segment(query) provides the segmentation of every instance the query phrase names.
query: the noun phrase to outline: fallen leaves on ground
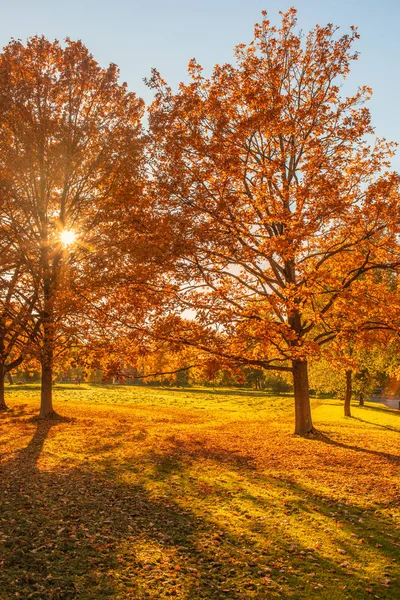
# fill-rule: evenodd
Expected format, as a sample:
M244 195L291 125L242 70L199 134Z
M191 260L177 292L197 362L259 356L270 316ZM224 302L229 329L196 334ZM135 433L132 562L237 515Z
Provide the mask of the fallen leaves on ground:
M0 549L0 599L29 598L61 600L152 599L175 597L184 600L203 598L236 600L280 598L357 599L375 597L390 599L400 597L398 559L400 547L399 516L400 415L373 405L354 410L355 419L342 419L339 401L315 402L314 415L320 434L311 440L291 435L292 401L289 397L273 398L266 394L219 390L160 390L136 387L110 389L85 386L80 389L56 389L56 407L65 419L57 421L31 421L37 410L38 389L12 391L9 403L13 410L1 416Z

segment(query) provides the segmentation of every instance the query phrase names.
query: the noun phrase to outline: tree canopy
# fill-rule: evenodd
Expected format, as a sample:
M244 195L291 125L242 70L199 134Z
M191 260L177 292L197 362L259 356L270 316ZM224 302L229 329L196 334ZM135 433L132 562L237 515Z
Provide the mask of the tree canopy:
M79 338L78 352L108 347L103 332L111 332L110 354L121 351L130 357L141 356L146 347L157 353L164 343L176 357L186 357L183 347L196 349L197 364L209 364L205 369L249 367L293 374L297 434L312 432L307 361L334 353L346 362L348 350L367 349L372 331L397 334L400 316L397 279L399 265L399 176L389 169L396 144L373 138L374 131L366 104L372 91L361 86L353 96L345 97L340 89L357 55L352 48L358 36L356 28L341 36L333 25L317 26L306 35L298 32L295 8L283 13L281 27L272 26L265 11L250 43L236 46L234 64L216 65L209 78L194 59L189 62L189 80L173 91L155 69L148 83L156 95L149 109L147 132L142 123L145 104L120 81L117 66L100 67L82 43L67 39L64 45L38 37L10 42L0 56L0 150L2 243L0 273L5 284L2 303L24 317L1 319L3 372L6 358L4 339L18 339L22 349L28 342L35 347L42 367L42 416L52 415L51 390L54 360ZM383 296L391 300L387 306L378 301Z
M374 132L366 104L372 90L362 86L353 97L342 97L340 86L357 56L351 47L358 35L355 28L339 38L334 26L317 27L305 36L296 32L296 12L293 8L283 15L280 29L272 25L266 17L255 28L254 39L248 45L240 44L235 49L236 64L217 65L209 79L203 75L201 66L192 60L189 65L190 81L174 93L155 70L149 83L156 95L150 111L154 192L165 212L165 219L175 219L175 234L184 236L185 246L179 265L185 280L178 293L180 308L192 308L204 329L176 320L176 337L238 363L291 371L295 380L296 432L304 434L313 430L308 395L307 358L319 354L319 347L339 334L336 315L362 298L367 313L358 316L359 325L370 320L364 293L372 272L398 268L399 176L388 170L395 145L379 139L369 143Z
M108 273L112 271L116 257L112 251L119 237L126 235L137 206L136 202L142 183L142 128L143 102L118 81L118 68L112 63L106 70L100 67L82 43L67 39L64 48L56 41L52 43L42 37L32 37L24 44L12 40L0 56L0 101L1 127L0 134L1 170L7 192L3 203L8 225L15 232L24 227L19 242L19 254L24 257L24 267L30 272L40 323L39 337L40 345L39 357L42 367L42 417L52 413L51 389L54 354L68 337L74 316L82 312L80 290L105 294ZM76 237L76 244L66 244L65 231L71 241Z

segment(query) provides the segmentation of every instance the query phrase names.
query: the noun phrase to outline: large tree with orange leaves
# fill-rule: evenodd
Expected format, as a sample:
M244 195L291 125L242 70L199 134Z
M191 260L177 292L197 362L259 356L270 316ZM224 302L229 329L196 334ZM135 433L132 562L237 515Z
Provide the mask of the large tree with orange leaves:
M31 350L40 326L38 315L35 311L37 298L31 275L24 256L20 251L20 241L24 228L22 221L17 231L9 226L14 222L10 216L0 211L0 410L7 410L4 395L4 376L20 365L27 354ZM3 200L7 190L1 189Z
M118 244L131 234L130 224L135 220L143 177L142 168L143 142L141 124L144 103L118 81L118 68L112 64L107 68L101 68L82 43L67 39L64 48L56 41L52 43L42 37L32 37L25 45L18 41L9 42L0 56L0 167L3 184L7 190L1 208L9 228L15 232L23 226L19 251L33 283L40 329L36 338L40 343L39 355L42 368L41 417L52 415L52 376L54 356L60 343L68 339L77 326L76 316L86 312L82 307L82 298L94 295L105 296L108 275L117 272L119 257ZM72 230L76 233L76 242L67 246L73 237L63 239L62 232Z
M201 66L192 60L189 65L190 80L174 93L155 70L149 83L156 95L150 111L154 192L172 236L181 236L180 274L187 283L177 291L177 305L194 310L203 327L176 317L168 320L168 334L183 343L195 345L234 363L292 372L295 392L295 432L302 435L313 431L309 399L307 360L338 333L334 317L347 302L355 305L365 289L366 275L382 269L396 269L400 263L396 237L399 232L399 177L388 170L394 146L380 139L368 143L373 132L368 109L364 105L372 91L362 86L353 97L341 97L340 84L349 73L351 62L357 58L351 47L358 35L355 29L339 38L335 26L317 27L304 37L296 31L296 12L293 8L283 15L281 28L273 27L266 17L256 26L253 42L235 47L236 64L217 65L209 79L203 76ZM368 321L368 311L359 318Z

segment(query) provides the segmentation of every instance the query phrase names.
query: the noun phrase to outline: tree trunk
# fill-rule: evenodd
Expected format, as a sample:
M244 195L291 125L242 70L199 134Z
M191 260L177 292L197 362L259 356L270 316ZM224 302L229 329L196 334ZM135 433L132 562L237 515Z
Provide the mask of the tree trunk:
M360 392L359 397L359 406L364 406L364 393L362 392Z
M43 324L43 328L44 332L43 341L41 372L41 402L39 418L47 418L52 417L55 413L52 402L52 387L53 365L54 328L49 318Z
M309 394L308 369L308 361L292 360L295 403L295 434L300 435L304 435L308 433L312 433L314 430L312 422Z
M0 363L0 411L4 411L9 409L8 408L5 402L5 391L4 387L5 371L5 367L4 363Z
M42 320L43 334L41 365L41 403L39 417L44 419L49 418L56 414L53 408L52 399L52 386L53 364L55 340L54 303L56 273L51 271L50 263L49 248L47 230L47 223L44 228L42 242L42 253L41 260L43 267L43 288L44 300ZM55 268L55 260L53 257L53 271Z
M352 370L346 370L346 387L344 405L344 415L350 417L351 417L351 405L350 405L352 393Z
M52 366L43 364L42 366L41 379L41 402L39 418L46 418L50 417L55 414L53 409L52 398L52 375L53 373Z

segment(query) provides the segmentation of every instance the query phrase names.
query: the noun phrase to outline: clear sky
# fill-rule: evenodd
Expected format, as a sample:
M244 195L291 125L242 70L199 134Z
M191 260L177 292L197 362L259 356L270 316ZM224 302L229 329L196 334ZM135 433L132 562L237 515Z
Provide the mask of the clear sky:
M353 24L358 26L361 37L356 47L360 54L359 61L354 64L346 89L349 94L359 85L367 84L373 88L374 96L369 105L377 135L400 142L400 122L399 115L400 101L400 0L291 0L64 0L0 0L0 45L5 46L12 36L24 40L31 35L43 34L50 39L81 39L93 54L97 61L104 66L113 61L120 67L122 79L149 103L152 95L141 79L149 75L151 67L156 67L171 86L186 78L186 64L193 56L210 72L214 64L231 61L233 45L252 40L253 24L261 19L261 10L267 10L273 22L278 22L278 10L286 11L292 4L298 9L299 27L306 31L316 24L324 25L329 22L339 25L343 34ZM394 164L400 171L400 158L398 154Z

